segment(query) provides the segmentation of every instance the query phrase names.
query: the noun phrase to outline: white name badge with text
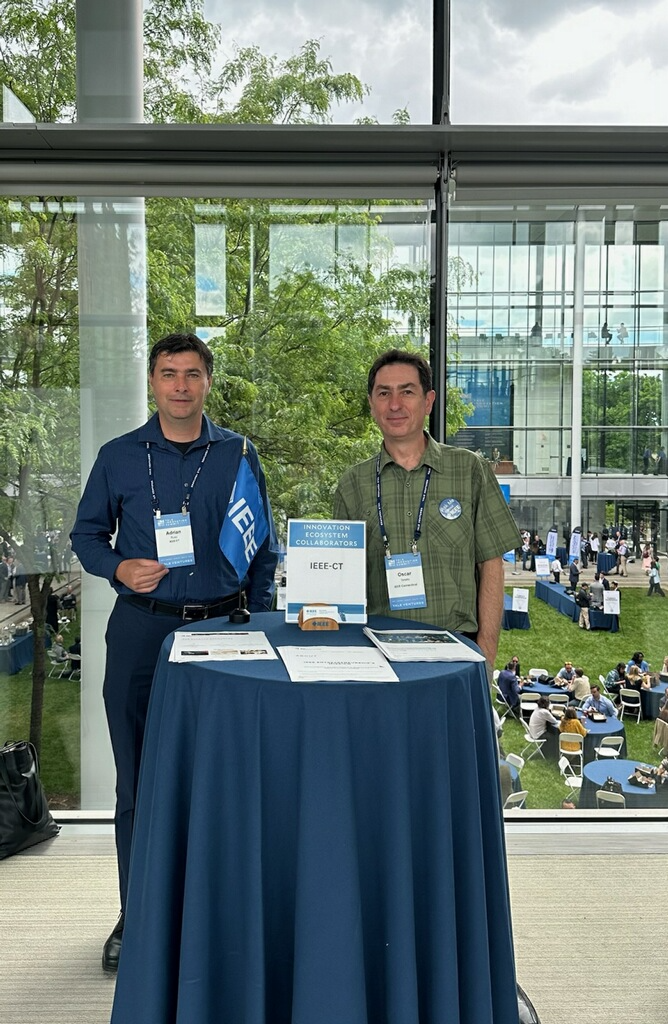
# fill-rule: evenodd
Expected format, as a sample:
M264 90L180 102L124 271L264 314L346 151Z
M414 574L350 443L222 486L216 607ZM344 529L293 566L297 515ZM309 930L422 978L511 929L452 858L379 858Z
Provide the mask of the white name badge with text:
M177 513L179 514L163 515L154 517L154 525L158 560L167 567L172 567L195 564L194 547L189 513Z
M420 554L405 553L394 556L385 556L385 565L390 610L423 608L427 606L424 579Z

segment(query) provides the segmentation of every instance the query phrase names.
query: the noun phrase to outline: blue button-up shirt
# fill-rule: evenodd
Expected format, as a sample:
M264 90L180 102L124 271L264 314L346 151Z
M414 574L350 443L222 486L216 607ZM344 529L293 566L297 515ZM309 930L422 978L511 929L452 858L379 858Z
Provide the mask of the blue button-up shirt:
M157 505L163 515L180 513L209 441L211 446L193 489L189 506L196 564L171 568L148 597L173 604L210 603L238 592L239 582L236 573L219 548L218 539L240 462L243 439L238 433L216 426L207 416L203 416L201 436L184 455L164 438L157 413L145 425L105 444L100 450L83 493L71 537L73 549L88 572L107 579L120 595L133 592L113 577L122 560L138 558L157 559L147 444L150 448ZM248 441L248 459L258 483L271 533L252 560L244 585L250 612L271 609L277 554L276 535L264 477L255 447Z
M597 699L591 694L581 706L581 710L585 711L591 708L597 712L606 715L606 717L616 717L616 711L612 702L606 697L602 695Z

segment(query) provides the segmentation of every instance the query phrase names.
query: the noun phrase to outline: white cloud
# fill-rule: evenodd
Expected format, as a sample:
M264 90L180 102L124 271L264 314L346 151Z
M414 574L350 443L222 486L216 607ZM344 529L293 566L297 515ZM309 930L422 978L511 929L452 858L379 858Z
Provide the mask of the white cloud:
M537 0L533 4L512 0L453 0L452 19L451 120L457 124L666 124L668 116L668 0ZM230 57L234 46L256 44L266 52L285 57L297 51L307 39L321 38L321 55L331 58L335 72L352 72L370 87L371 93L361 108L351 105L333 112L335 120L344 124L365 113L388 123L395 108L408 106L414 124L431 121L431 0L308 0L205 0L206 15L222 25L224 52Z

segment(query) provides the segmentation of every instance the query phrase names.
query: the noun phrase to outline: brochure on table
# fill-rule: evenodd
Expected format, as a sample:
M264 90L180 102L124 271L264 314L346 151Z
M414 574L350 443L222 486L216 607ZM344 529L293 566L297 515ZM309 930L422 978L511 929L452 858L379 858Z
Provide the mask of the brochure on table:
M513 588L512 593L512 601L511 610L519 612L528 612L529 598L529 593L528 589L520 588Z
M173 636L173 640L169 658L171 662L247 660L275 660L277 656L265 633L261 631L222 631L212 632L192 631L176 631Z
M374 630L365 626L364 633L390 661L412 662L427 661L485 661L483 654L458 640L451 632L434 630Z
M604 614L619 615L620 613L620 595L618 591L604 591L603 598L604 602L603 609Z
M305 605L323 604L337 606L339 622L366 623L366 577L365 526L364 521L289 519L288 524L287 558L286 622L297 622L300 609Z
M292 682L352 682L375 683L397 682L399 678L378 649L365 647L289 646L280 646L278 650Z

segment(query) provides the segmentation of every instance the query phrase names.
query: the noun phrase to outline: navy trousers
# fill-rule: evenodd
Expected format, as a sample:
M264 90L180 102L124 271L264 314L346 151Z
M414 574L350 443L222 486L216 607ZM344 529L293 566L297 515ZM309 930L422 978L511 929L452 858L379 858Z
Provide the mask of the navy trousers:
M165 636L184 624L181 617L151 613L118 598L109 619L106 634L107 655L103 695L117 774L116 793L115 831L119 876L121 910L125 910L135 803L148 704L155 667Z

